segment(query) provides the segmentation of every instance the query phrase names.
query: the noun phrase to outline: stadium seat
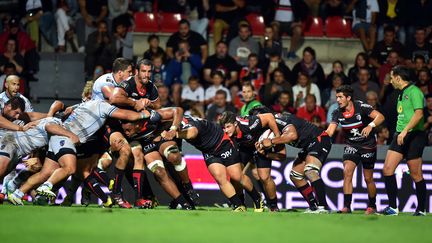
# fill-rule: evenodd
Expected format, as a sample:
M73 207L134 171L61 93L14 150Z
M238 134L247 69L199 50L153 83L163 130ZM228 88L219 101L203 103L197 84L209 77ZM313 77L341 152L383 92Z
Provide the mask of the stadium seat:
M156 15L152 13L137 12L134 14L135 24L135 32L158 32L159 30L158 24L158 20Z
M253 14L248 14L246 17L246 19L249 23L251 26L253 36L254 35L264 35L265 27L264 20L262 16L252 13Z
M351 27L351 21L350 21L338 16L331 16L333 17L328 17L325 24L326 28L326 36L329 37L349 38L353 37Z
M311 17L303 24L303 28L304 36L313 37L323 37L324 35L324 28L322 19L319 17Z
M178 27L179 21L183 18L185 17L180 14L176 13L160 13L159 16L159 20L160 32L169 33L173 33L178 31Z

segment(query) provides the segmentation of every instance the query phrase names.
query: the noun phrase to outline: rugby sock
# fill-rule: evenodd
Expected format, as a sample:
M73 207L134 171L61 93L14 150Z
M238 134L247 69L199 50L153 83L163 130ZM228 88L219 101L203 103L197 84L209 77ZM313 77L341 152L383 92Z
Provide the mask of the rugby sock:
M316 181L312 182L312 185L315 190L316 195L318 200L318 206L322 206L327 207L326 196L326 192L324 183L321 178Z
M268 199L268 203L270 208L276 208L278 207L277 202L277 197L273 198L275 199Z
M385 184L386 190L388 197L389 202L389 206L395 209L397 208L397 204L396 200L397 196L397 187L395 174L390 176L384 176L385 180Z
M133 178L133 185L135 193L135 199L140 199L142 195L143 179L144 175L143 174L145 173L144 170L133 170L132 176Z
M104 185L107 186L109 185L109 178L106 172L106 171L103 170L97 167L92 171L92 174L94 174L95 178Z
M416 185L416 192L418 203L417 210L425 212L426 193L426 184L424 179L420 181L415 183Z
M115 194L119 194L121 193L122 183L125 171L117 168L116 166L115 168L115 180L112 193L113 192Z
M155 197L154 193L153 192L148 178L147 173L146 174L144 170L144 173L142 175L142 198L147 199L151 199Z
M192 184L190 181L186 183L183 183L183 186L186 191L192 190L193 188Z
M264 186L262 182L260 181L262 180L257 180L258 186L259 187L261 192L262 192L266 195ZM267 199L267 196L266 197Z
M237 194L240 199L243 205L244 204L245 206L245 195L242 193L237 193Z
M248 194L253 200L255 202L259 200L260 200L261 196L257 190L256 190L254 186L251 191L246 190L246 191Z
M244 205L241 201L241 200L237 194L235 194L230 198L229 199L229 200L233 208L235 208L239 206L244 206Z
M27 180L30 176L34 174L33 172L25 170L21 170L13 179L12 182L15 187L14 189L20 186L23 182L27 181Z
M368 199L369 197L369 202L368 207L371 207L376 209L376 197L370 197L369 195Z
M349 208L350 208L352 200L352 194L344 194L344 207Z
M81 185L82 181L78 178L76 176L72 175L70 185L69 183L69 187L66 188L66 195L70 197L74 197L73 196L76 192L79 186Z
M317 204L315 197L313 193L313 188L307 182L307 184L301 187L297 188L300 193L301 193L303 197L307 202L311 208L316 208ZM277 201L277 198L273 199L276 201Z
M105 203L106 203L108 198L107 196L100 186L96 179L92 178L89 175L84 181L84 183L87 187L93 193Z

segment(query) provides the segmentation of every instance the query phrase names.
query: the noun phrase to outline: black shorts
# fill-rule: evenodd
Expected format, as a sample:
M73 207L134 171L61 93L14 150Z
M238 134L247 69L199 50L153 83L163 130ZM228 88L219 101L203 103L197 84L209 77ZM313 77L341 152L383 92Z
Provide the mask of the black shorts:
M389 151L390 150L403 154L403 156L406 160L410 160L420 158L422 157L424 148L426 145L427 141L426 137L426 133L422 131L413 131L408 133L404 139L404 144L402 145L401 146L397 144L397 136L400 134L397 132L394 134L393 139L389 147Z
M240 163L240 155L237 148L236 147L231 140L223 140L216 150L214 152L208 153L203 153L204 159L207 166L208 166L213 163L217 163L222 164L227 167L235 164Z
M302 149L298 154L298 159L301 161L305 161L307 154L316 158L323 164L324 164L331 149L332 144L331 142L331 138L327 135L322 135L318 138L314 138L314 139L307 147Z
M271 168L271 163L272 161L263 155L259 153L254 149L246 149L240 148L240 154L241 162L245 165L249 162L256 164L257 168Z
M361 162L363 167L365 169L373 169L377 158L377 151L376 147L374 148L366 148L358 146L353 146L347 145L344 149L343 159L344 161L348 160L353 161L358 166Z
M117 132L119 132L123 134L123 130L120 121L115 119L109 118L108 118L105 124L97 133L102 135L103 140L101 141L104 143L103 146L108 149L110 146L110 141L109 139L112 133Z

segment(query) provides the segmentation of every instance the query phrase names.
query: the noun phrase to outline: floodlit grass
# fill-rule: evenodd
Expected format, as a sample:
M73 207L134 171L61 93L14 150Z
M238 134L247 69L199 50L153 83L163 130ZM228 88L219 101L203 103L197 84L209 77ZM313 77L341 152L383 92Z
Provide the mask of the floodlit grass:
M105 209L92 206L86 208L78 206L68 208L51 206L47 207L31 206L18 207L5 204L0 206L0 242L14 243L19 242L107 242L219 242L223 243L232 242L248 243L253 242L356 242L366 243L375 242L387 243L404 242L431 242L432 217L413 217L409 214L402 214L396 217L372 216L365 216L362 211L350 215L331 214L327 215L306 215L301 212L255 213L251 210L245 213L234 213L226 209L204 207L194 211L168 210L164 205L152 210L126 209L113 208Z

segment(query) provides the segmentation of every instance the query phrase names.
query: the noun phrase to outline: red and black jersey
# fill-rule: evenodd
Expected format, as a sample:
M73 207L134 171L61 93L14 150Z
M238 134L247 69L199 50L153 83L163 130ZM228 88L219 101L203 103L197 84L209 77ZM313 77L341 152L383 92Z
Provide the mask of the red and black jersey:
M150 117L139 122L143 122L141 130L136 134L129 138L132 140L152 140L156 137L159 136L162 131L166 129L167 126L163 126L162 119L159 113L153 110L149 110L150 114Z
M369 116L374 109L369 105L357 100L353 102L353 108L350 113L346 111L339 108L335 110L332 114L332 123L340 124L344 132L344 133L348 145L356 145L364 147L376 147L375 129L374 128L367 138L361 135L361 131L373 120Z
M187 139L186 141L193 145L199 150L204 153L210 153L216 150L221 143L226 137L226 136L221 126L213 122L207 120L189 116L184 116L181 125L181 130L186 129L190 127L196 127L198 130L198 134L196 138L192 139Z
M303 119L299 118L293 114L286 113L282 114L278 114L274 116L279 129L282 134L286 130L288 126L293 125L296 130L298 137L296 141L292 141L289 145L294 147L301 148L307 148L311 142L322 134L324 130Z
M157 100L159 98L158 91L155 85L150 81L142 88L144 89L138 89L136 84L135 77L133 76L128 79L128 80L121 82L119 86L124 89L130 98L139 99L144 98L148 99L153 102Z
M247 116L245 117L237 117L236 120L237 121L240 132L238 132L235 139L239 146L244 148L245 147L254 147L255 142L258 141L258 140L261 135L267 129L263 129L261 121L258 116Z

